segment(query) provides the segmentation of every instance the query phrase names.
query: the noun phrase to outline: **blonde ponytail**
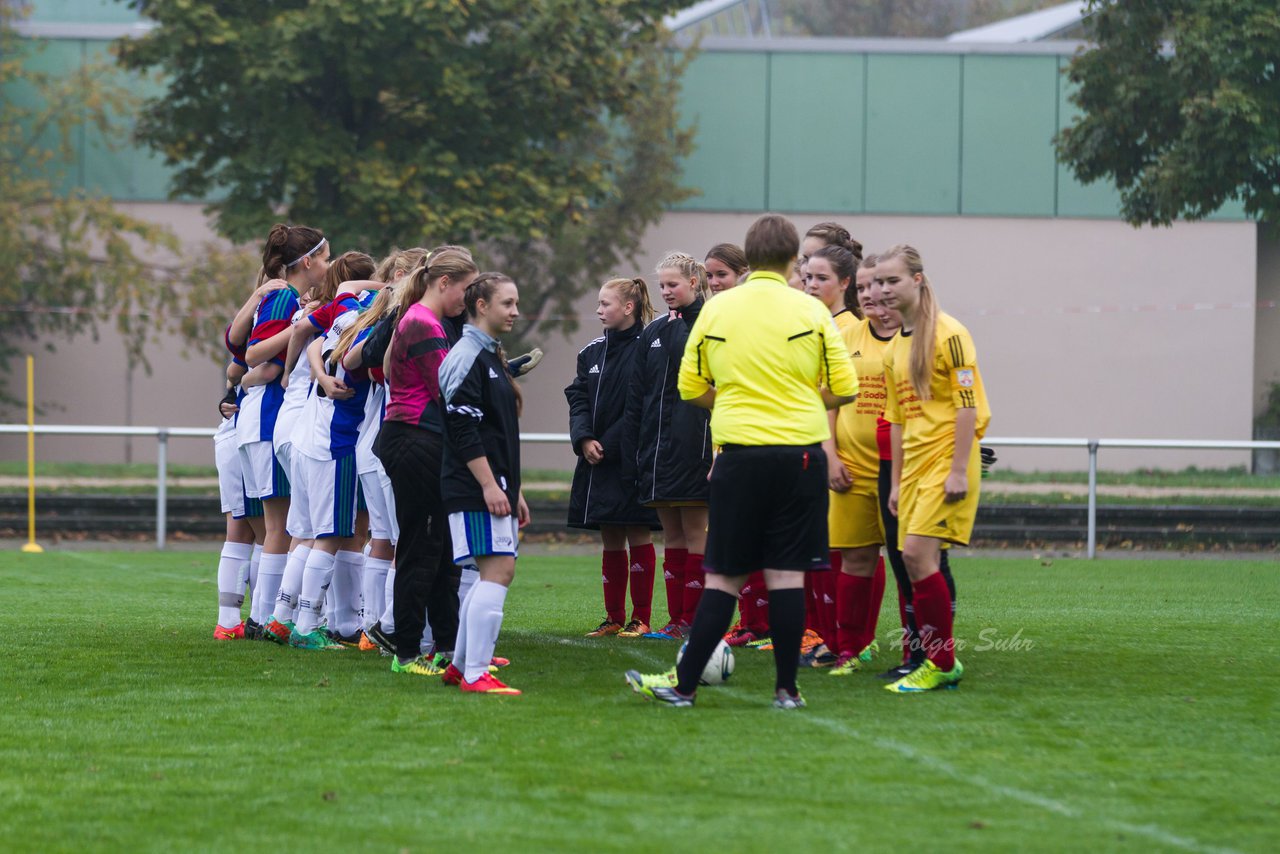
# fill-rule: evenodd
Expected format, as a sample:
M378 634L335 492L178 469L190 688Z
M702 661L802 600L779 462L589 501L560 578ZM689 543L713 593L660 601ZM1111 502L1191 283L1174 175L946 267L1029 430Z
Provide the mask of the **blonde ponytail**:
M603 288L614 291L624 303L629 302L635 306L635 315L642 328L654 318L654 309L650 299L649 288L645 280L640 277L628 278L614 278L604 283Z
M371 306L359 315L357 320L341 332L329 359L329 364L336 367L352 347L360 332L372 326L395 307L395 288L390 286L379 290Z
M929 279L924 270L920 253L913 247L906 244L898 244L878 256L878 263L883 263L893 258L900 258L912 276L920 275L919 296L911 337L909 376L919 400L931 400L931 382L934 364L936 331L939 308Z

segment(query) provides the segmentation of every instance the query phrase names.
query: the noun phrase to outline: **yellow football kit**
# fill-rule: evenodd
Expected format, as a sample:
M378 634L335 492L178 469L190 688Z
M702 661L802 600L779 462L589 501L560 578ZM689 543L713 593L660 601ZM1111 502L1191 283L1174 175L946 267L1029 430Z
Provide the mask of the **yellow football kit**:
M868 320L859 320L849 311L834 317L859 379L859 398L837 411L835 441L838 458L849 472L854 483L847 492L830 492L829 523L830 548L857 548L883 544L884 538L878 500L879 454L876 436L876 421L885 408L885 384L883 368L883 354L893 337L878 337Z
M980 487L980 441L990 421L990 411L978 365L976 351L968 330L952 316L939 312L936 324L933 365L929 380L930 400L921 400L910 379L910 355L914 337L901 333L890 342L884 354L886 401L885 420L902 426L902 466L898 504L900 549L907 535L927 536L959 544L968 544L976 514ZM968 488L965 499L952 503L944 501L944 486L954 456L956 416L960 408L976 409L975 437L966 466Z

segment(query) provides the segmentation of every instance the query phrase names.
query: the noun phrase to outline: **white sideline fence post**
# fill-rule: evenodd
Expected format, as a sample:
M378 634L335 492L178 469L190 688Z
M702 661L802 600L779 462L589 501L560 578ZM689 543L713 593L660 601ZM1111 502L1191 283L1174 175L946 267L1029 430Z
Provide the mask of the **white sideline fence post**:
M1091 560L1096 558L1097 526L1097 464L1099 440L1089 440L1088 449L1088 499L1087 522L1087 557Z
M156 504L156 544L157 550L164 550L166 546L167 534L167 448L169 436L169 430L165 428L159 428L156 433L157 443L157 481Z

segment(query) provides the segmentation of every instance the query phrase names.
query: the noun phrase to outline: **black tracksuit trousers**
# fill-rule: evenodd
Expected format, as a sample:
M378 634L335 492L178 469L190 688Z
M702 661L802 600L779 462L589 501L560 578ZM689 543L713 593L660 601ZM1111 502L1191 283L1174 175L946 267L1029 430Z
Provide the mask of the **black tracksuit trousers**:
M454 564L447 515L444 511L441 490L442 436L429 430L401 422L385 421L381 428L377 451L392 484L400 533L395 550L394 612L397 655L402 661L417 656L425 622L429 620L438 650L448 652L454 649L459 624L458 607L460 568Z

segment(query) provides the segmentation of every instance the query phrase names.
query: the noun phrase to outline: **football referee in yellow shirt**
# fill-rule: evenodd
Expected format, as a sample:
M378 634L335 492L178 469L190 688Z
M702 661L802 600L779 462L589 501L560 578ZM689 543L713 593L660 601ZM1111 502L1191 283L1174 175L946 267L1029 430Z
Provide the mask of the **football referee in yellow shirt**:
M841 337L823 303L788 287L787 276L798 254L800 240L793 223L773 213L759 218L747 232L744 248L752 273L742 284L707 303L690 332L677 382L682 399L711 409L712 440L723 448L711 474L706 562L707 584L677 670L663 674L625 674L635 692L673 706L692 706L700 676L731 621L740 591L748 575L763 569L770 594L769 614L776 668L775 706L789 710L805 706L795 683L805 616L804 572L829 569L827 526L827 462L820 443L830 437L826 412L855 400L859 382Z

